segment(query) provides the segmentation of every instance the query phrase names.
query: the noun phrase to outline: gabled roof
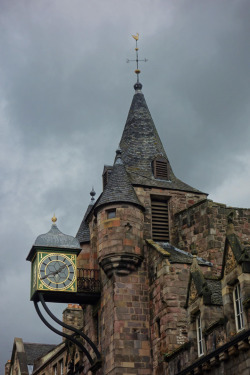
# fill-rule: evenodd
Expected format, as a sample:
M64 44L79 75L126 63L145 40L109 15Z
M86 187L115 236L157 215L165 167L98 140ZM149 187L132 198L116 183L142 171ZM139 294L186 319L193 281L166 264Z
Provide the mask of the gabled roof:
M163 146L146 103L144 96L140 90L141 89L136 89L128 115L124 130L120 142L120 146L122 153L122 158L133 185L153 186L177 190L189 191L198 193L202 193L200 191L186 184L175 177ZM167 162L168 168L169 181L166 181L154 178L152 171L152 162L157 156L161 156L165 158Z
M34 343L24 343L22 339L16 337L14 340L11 359L10 364L10 370L13 371L13 367L15 363L15 358L17 360L22 374L28 374L28 366L33 366L36 360L41 357L53 350L57 345L46 344Z
M55 348L56 348L56 345L47 344L31 343L24 343L24 349L26 354L27 360L27 365L33 365L35 361L36 360L41 357L43 356Z
M110 176L107 184L100 198L97 202L95 206L95 210L97 210L102 206L115 203L128 203L133 204L142 208L143 207L138 198L131 183L127 173L123 162L121 158L121 154L120 150L117 150L117 156Z
M227 228L225 246L224 250L222 267L221 276L223 279L224 273L230 273L239 263L242 267L242 271L246 273L250 273L250 249L246 247L247 248L242 249L241 243L237 235L235 234L233 220L233 212L228 215L228 224Z
M193 255L193 261L190 269L190 273L187 293L186 306L193 303L198 297L203 297L203 301L205 305L222 305L222 300L221 281L218 279L209 279L204 276L198 264L197 257L196 255Z

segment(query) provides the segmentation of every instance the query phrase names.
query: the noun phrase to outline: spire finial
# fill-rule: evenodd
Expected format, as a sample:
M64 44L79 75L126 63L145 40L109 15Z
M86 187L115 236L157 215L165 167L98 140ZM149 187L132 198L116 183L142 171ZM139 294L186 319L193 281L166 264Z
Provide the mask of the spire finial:
M56 216L54 215L56 214L54 214L51 220L52 220L53 224L55 224L57 220Z
M90 193L91 197L91 204L94 204L95 198L94 198L96 194L96 193L94 189L94 187L92 187L92 189Z
M139 33L136 33L136 35L132 35L136 42L136 49L135 47L136 55L136 59L134 60L127 59L127 63L134 61L136 62L136 67L135 72L137 76L137 81L135 85L134 84L134 89L137 91L142 89L142 85L139 81L139 75L141 71L140 72L139 65L139 61L143 61L145 62L149 61L145 58L146 59L139 59L138 55L138 51L139 49L137 45L137 43L139 39Z
M116 151L115 165L116 164L123 164L121 157L121 150L120 145Z

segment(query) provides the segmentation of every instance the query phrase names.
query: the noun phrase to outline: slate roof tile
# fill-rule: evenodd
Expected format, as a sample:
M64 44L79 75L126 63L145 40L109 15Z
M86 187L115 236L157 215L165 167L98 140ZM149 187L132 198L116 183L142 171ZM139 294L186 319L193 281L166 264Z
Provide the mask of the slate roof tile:
M90 241L90 234L89 225L87 221L86 220L87 217L93 207L93 204L90 204L87 209L76 235L76 237L80 243L85 243Z
M120 156L120 152L118 149L117 153L117 157L107 184L100 198L97 202L95 209L99 209L101 206L114 203L120 202L124 202L134 204L138 206L143 207L139 200L131 183L122 160Z
M192 264L193 260L193 255L190 253L183 250L177 248L167 242L157 242L160 246L170 254L169 261L172 263L179 263ZM203 258L197 257L198 264L201 265L212 266L212 263L205 260Z
M27 364L29 365L33 365L35 361L36 360L42 356L46 354L55 348L56 348L56 345L47 344L31 343L24 343L24 347L27 359Z
M181 190L199 193L201 192L178 179L174 174L161 141L146 103L144 96L140 90L137 90L134 95L120 143L120 147L122 152L122 157L131 181L133 185L156 186L176 190ZM158 156L163 156L167 161L170 180L167 181L154 178L152 171L152 161Z

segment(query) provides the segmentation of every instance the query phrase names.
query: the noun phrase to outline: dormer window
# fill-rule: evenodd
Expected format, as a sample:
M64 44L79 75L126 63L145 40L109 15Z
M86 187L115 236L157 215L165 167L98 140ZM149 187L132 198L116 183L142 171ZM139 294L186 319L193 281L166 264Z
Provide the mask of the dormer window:
M106 186L108 182L110 175L112 172L112 166L109 166L105 165L104 168L102 176L103 180L103 191Z
M153 172L154 176L156 179L169 180L168 166L168 162L167 161L164 157L158 157L154 159L153 164Z
M241 331L244 327L243 310L241 293L240 286L240 284L237 284L234 289L233 298L234 296L234 306L235 314L236 328L237 332Z

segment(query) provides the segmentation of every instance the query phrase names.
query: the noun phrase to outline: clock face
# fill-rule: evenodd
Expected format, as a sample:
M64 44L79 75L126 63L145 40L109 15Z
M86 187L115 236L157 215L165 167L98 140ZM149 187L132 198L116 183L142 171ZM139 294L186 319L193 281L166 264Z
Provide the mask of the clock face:
M75 256L68 255L56 253L51 253L44 256L40 261L38 267L38 274L39 282L47 289L59 291L66 290L74 289L73 285L76 279L76 275Z

